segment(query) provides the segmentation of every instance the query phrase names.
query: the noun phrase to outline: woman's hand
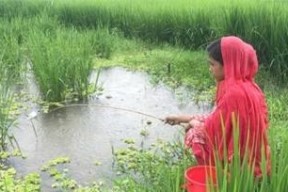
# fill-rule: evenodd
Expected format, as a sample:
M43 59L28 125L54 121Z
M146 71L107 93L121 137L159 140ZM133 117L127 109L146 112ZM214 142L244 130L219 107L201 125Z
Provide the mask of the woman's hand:
M172 125L176 125L181 123L180 118L179 120L179 116L167 116L164 120L165 123Z
M169 115L171 116L167 116L164 120L164 122L169 124L171 125L175 125L183 123L185 123L185 124L190 122L193 118L193 116L189 115Z

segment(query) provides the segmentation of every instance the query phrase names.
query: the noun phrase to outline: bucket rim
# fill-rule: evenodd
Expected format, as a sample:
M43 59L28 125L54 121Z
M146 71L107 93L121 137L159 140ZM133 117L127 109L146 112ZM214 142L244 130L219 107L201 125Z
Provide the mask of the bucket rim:
M192 170L190 169L205 168L210 168L217 173L216 171L216 167L215 166L203 165L200 165L196 166L192 166L186 169L185 174L185 179L186 179L190 182L197 184L197 185L206 186L206 183L202 183L192 179L188 177L188 171ZM217 179L215 183L212 183L213 186L217 186L218 185L217 183ZM217 175L216 176L217 178Z

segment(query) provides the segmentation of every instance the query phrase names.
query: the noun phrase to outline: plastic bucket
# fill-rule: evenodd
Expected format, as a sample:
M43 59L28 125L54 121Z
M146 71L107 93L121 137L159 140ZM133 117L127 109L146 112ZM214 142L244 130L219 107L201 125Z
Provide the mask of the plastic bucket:
M216 168L212 166L195 166L188 168L185 172L185 178L186 182L185 187L186 188L188 192L209 192L209 189L214 188L216 188L217 184L217 177Z

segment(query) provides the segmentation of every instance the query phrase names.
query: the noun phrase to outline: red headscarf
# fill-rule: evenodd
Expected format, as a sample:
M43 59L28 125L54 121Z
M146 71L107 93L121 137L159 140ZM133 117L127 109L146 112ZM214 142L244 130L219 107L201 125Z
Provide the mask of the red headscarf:
M235 155L239 155L242 160L246 153L249 163L255 166L254 172L256 176L261 175L260 163L261 163L262 152L264 152L266 158L268 173L270 169L270 160L269 149L266 130L268 128L267 109L264 94L254 81L254 77L258 70L258 63L256 53L252 46L238 38L233 36L229 36L221 38L221 49L223 61L224 75L224 80L218 83L217 87L216 102L216 109L205 121L205 128L207 135L207 141L210 163L214 164L215 151L217 151L217 155L222 161L224 157L224 151L227 151L228 159L230 161ZM234 139L233 133L239 132L239 151L234 151ZM233 125L233 121L237 123Z

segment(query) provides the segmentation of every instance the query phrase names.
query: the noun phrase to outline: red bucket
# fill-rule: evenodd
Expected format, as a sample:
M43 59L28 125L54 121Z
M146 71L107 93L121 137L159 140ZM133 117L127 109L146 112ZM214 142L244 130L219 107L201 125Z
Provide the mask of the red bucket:
M212 166L195 166L188 168L185 172L186 185L185 186L188 192L209 192L209 189L214 188L216 188L217 184L217 177L216 168Z

